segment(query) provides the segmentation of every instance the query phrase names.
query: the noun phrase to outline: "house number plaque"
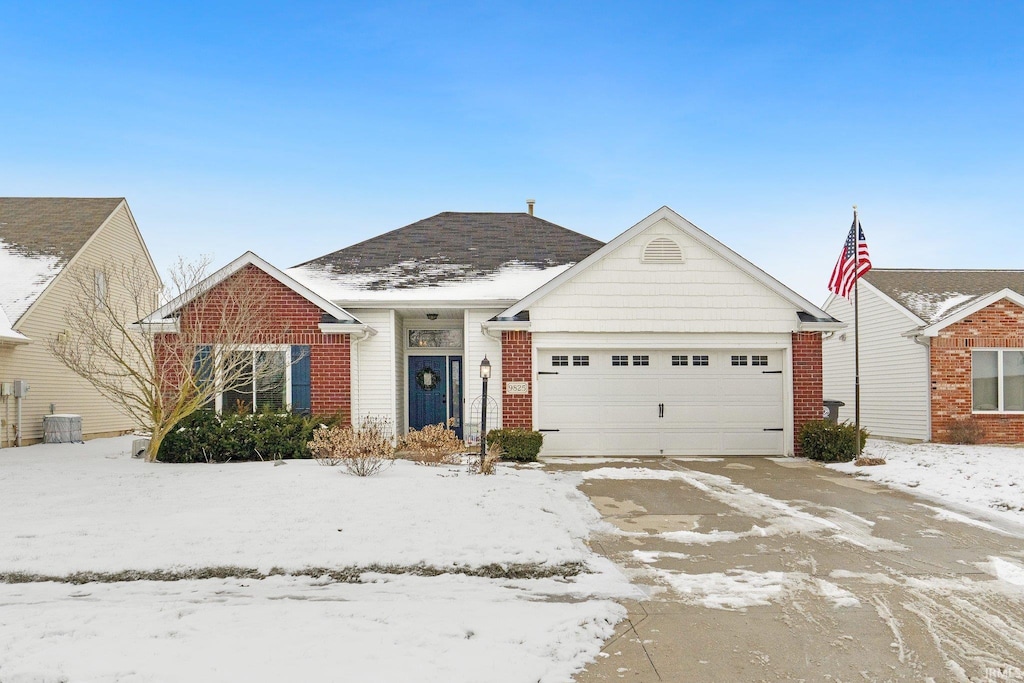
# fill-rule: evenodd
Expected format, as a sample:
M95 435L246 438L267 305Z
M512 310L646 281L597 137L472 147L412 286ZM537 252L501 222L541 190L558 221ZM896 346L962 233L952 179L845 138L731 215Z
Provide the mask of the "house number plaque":
M529 382L525 381L521 382L506 382L505 387L505 391L506 395L523 395L529 393Z

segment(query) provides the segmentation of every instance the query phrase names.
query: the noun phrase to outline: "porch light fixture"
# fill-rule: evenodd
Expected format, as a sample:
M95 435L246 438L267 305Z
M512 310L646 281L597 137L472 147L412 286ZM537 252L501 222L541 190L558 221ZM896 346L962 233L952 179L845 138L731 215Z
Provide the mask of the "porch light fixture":
M484 472L486 448L486 431L487 391L488 381L491 375L491 364L485 355L480 365L480 376L482 380L481 424L480 427L480 472Z

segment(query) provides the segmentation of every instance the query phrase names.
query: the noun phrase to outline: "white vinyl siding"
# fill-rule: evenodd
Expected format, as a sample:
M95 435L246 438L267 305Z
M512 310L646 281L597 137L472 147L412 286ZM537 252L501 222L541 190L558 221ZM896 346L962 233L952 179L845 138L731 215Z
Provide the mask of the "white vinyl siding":
M914 321L863 282L860 286L860 329L861 424L874 436L912 440L929 440L929 349L901 334L917 326ZM850 326L823 341L823 399L844 401L846 405L840 409L840 419L854 421L854 359L855 337L853 304L837 296L825 310Z
M531 329L535 332L672 332L682 329L692 332L793 332L797 322L794 305L766 286L676 228L663 219L554 290L530 307ZM645 247L659 236L669 237L681 247L685 259L680 263L645 263L642 258Z
M501 427L501 401L502 395L501 347L500 342L484 335L480 325L498 314L504 309L467 309L465 316L466 344L464 351L464 390L466 429L465 434L477 434L479 429L479 405L475 413L472 408L473 402L481 397L482 387L479 371L481 361L485 355L491 363L492 371L488 386L488 396L493 399L497 406L496 414L492 413L493 407L488 412L488 429ZM500 332L494 334L500 338Z
M403 331L403 325L395 312L391 310L391 322L394 327L393 334L393 359L395 371L394 385L395 425L396 434L404 434L407 430L407 407L405 395L405 381L407 369L407 362L405 356L405 351Z
M354 343L352 350L352 360L353 424L359 424L366 415L386 417L394 428L397 419L395 395L396 379L396 368L394 347L393 312L387 309L349 309L350 313L359 320L376 330L377 334Z
M46 342L65 330L65 315L77 286L66 267L16 325L17 330L31 339L31 343L0 351L0 381L27 380L31 387L23 403L23 444L42 440L42 418L49 413L52 403L55 413L81 414L83 431L86 438L127 432L138 427L133 420L120 412L88 383L60 364L49 351ZM94 284L93 269L109 264L130 264L135 260L153 276L154 290L159 276L152 270L145 248L132 222L126 206L122 203L74 259L70 267L83 269L91 297ZM126 294L114 279L107 279L105 295L116 301L126 301ZM140 302L139 310L149 312L156 308L156 293L151 302ZM14 402L10 400L10 418L14 422ZM13 435L12 428L8 433L0 429L0 441L7 434ZM4 419L0 398L0 420Z

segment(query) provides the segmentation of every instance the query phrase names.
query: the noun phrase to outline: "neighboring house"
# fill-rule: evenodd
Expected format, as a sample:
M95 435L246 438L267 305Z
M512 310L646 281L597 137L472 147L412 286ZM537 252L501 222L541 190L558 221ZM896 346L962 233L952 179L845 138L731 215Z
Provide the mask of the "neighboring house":
M986 443L1024 443L1024 271L994 270L927 270L875 268L860 279L860 330L861 424L875 436L912 441L948 440L948 428L970 417L980 425ZM846 330L826 339L823 344L825 398L845 401L841 417L854 419L854 312L851 302L832 295L823 307L829 314L850 324Z
M39 442L43 436L43 416L52 412L81 415L85 438L125 433L137 427L129 418L119 412L88 383L60 364L49 350L48 342L65 331L64 316L80 288L69 273L93 270L95 296L123 296L114 282L107 283L101 271L109 263L128 263L135 259L152 269L154 283L159 283L157 272L125 199L121 198L0 198L0 383L25 380L30 388L22 403L21 444ZM0 447L12 446L17 439L16 401L11 395L0 396Z
M795 432L804 422L821 416L821 332L841 329L843 325L665 206L607 244L524 213L443 213L281 272L250 252L217 273L201 292L244 269L257 269L278 286L279 312L267 326L279 330L284 320L294 335L276 349L311 362L291 368L292 377L307 377L312 412L347 411L357 421L366 414L387 416L397 433L447 421L466 439L479 435L481 385L478 366L486 355L492 365L487 426L534 428L545 432L544 454L590 455L793 454ZM188 297L147 317L148 323L165 324L175 315L186 325ZM292 387L288 392L294 408L305 398Z

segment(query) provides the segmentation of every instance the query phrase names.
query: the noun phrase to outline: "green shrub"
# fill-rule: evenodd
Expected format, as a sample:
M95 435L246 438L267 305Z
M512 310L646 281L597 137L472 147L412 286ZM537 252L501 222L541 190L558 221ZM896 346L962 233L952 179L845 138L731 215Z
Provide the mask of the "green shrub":
M800 430L799 438L802 450L802 455L808 458L825 462L847 462L853 460L857 455L856 428L854 424L846 422L837 424L826 420L806 422ZM867 431L862 428L860 432L860 444L862 451L868 437Z
M542 447L543 436L540 432L520 429L498 429L489 431L486 436L488 446L498 445L503 451L503 459L522 462L535 462Z
M307 446L315 429L322 424L348 423L343 416L306 416L296 413L278 413L267 411L254 414L228 413L220 416L209 410L200 410L185 418L164 438L158 454L158 461L176 463L246 461L307 458L312 456Z

